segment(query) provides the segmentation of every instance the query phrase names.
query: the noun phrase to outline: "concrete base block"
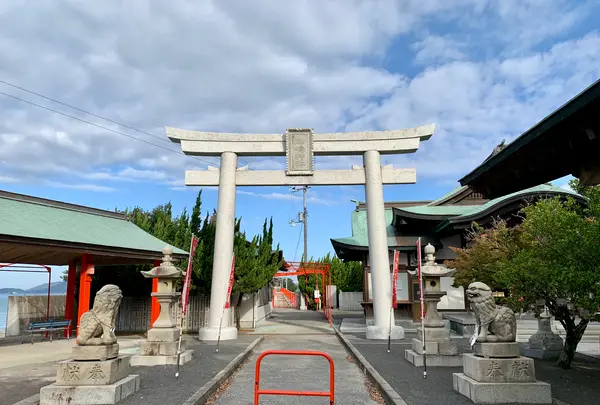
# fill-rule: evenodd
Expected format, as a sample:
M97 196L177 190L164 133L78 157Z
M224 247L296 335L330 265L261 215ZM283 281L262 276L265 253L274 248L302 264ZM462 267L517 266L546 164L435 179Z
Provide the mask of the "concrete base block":
M558 359L562 351L563 350L552 350L534 349L527 347L523 347L520 351L521 355L532 358L546 360L551 360Z
M518 342L497 342L492 343L476 343L473 347L473 353L478 356L488 358L515 358L520 356L520 346Z
M534 382L512 383L500 383L478 382L462 373L453 373L453 386L454 390L467 397L477 404L500 404L515 403L538 404L553 404L550 384L538 381Z
M443 327L437 328L429 328L425 327L425 340L428 342L441 342L450 340L450 330ZM423 330L419 327L417 330L417 338L422 341L423 339Z
M464 355L463 360L464 366L463 371L465 375L479 382L502 383L512 383L535 382L535 364L533 359L525 357L511 358L487 358L479 357L469 353Z
M404 329L400 326L392 326L391 335L389 332L389 326L383 327L379 327L375 325L368 325L366 329L366 339L375 340L387 340L389 335L391 338L391 340L401 340L405 338Z
M434 342L427 341L425 349L428 355L431 354L431 355L436 354L448 356L454 356L458 354L458 350L457 345L454 341L450 341ZM418 354L423 354L423 341L416 339L412 339L412 350Z
M463 365L462 356L457 354L458 355L450 355L430 354L426 354L427 366L438 367L459 367ZM424 358L423 354L416 353L415 351L408 349L405 352L405 359L415 366L418 367L424 367Z
M83 360L81 361L95 360L104 361L110 359L117 358L119 351L119 343L108 345L86 346L81 346L77 345L72 347L72 353L74 360Z
M122 355L117 358L104 361L76 361L70 360L59 362L57 369L57 373L56 386L99 386L112 384L124 378L129 374L130 370L129 357Z
M153 355L149 356L139 355L135 355L130 358L130 363L132 367L141 366L148 366L171 365L177 365L177 355ZM179 364L182 365L192 360L193 359L194 351L192 350L187 350L181 353L180 358Z
M124 399L140 389L140 380L138 375L130 375L112 384L107 385L81 386L61 386L53 384L40 388L40 405L105 405L114 404Z
M180 328L153 328L147 331L147 341L175 342L177 342L181 333Z
M217 341L219 338L219 327L205 327L200 329L199 334L199 340L204 341ZM238 331L236 327L232 326L222 327L220 334L221 335L220 340L233 340L237 339Z

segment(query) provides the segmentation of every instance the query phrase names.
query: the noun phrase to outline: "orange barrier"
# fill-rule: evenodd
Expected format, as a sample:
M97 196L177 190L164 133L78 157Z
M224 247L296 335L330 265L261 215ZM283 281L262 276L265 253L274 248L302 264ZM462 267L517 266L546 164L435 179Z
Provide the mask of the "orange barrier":
M329 404L334 405L334 365L333 360L327 353L316 351L296 351L274 350L269 350L262 353L257 359L255 371L254 405L259 405L259 395L266 395L299 396L329 397ZM278 390L260 390L260 368L262 359L269 355L292 355L315 356L325 357L328 361L330 370L329 381L330 388L329 392L298 391Z

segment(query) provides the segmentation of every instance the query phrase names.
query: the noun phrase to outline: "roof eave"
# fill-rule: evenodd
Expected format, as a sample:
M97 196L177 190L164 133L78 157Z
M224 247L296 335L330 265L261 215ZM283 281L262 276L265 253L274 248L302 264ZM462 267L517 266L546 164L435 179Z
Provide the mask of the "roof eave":
M521 148L539 137L558 124L571 116L595 100L600 97L600 79L577 95L532 127L518 137L497 154L478 166L458 181L463 186L468 186L475 182L480 176L494 167Z

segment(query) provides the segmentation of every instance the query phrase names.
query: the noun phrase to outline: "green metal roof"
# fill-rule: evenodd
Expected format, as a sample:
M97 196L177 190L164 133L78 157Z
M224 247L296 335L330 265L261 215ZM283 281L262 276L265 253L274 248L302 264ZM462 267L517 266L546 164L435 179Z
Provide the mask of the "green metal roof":
M532 196L547 193L568 195L583 199L581 195L573 191L546 184L543 184L516 192L491 200L484 204L477 206L472 210L461 215L449 218L435 230L440 230L451 223L458 223L472 220L487 211L493 209L493 207L501 204L504 202L517 198L526 198L530 193Z
M476 208L481 206L479 205L453 205L437 206L424 205L420 206L406 207L399 208L395 208L395 210L410 213L422 215L441 216L456 216L465 214L474 210Z
M428 204L426 205L429 206L437 206L453 196L462 192L468 188L468 186L459 186L441 197L435 200Z
M170 246L176 256L189 254L151 235L127 220L123 215L115 213L53 201L3 192L0 196L0 235L4 236L25 238L99 246L121 249L154 252L161 252L165 246Z
M441 230L450 223L462 222L473 219L498 205L509 200L521 197L525 198L529 195L533 196L546 193L570 195L575 197L584 198L575 192L550 185L540 185L527 189L523 190L497 198L481 205L457 205L435 206L426 205L410 207L387 209L385 211L386 227L387 238L389 247L399 247L412 242L409 240L412 236L399 236L392 224L394 217L394 211L398 211L421 215L426 219L427 216L436 217L441 217L446 216L446 219L438 226L437 230ZM367 215L365 210L352 211L352 237L332 239L332 243L347 245L349 247L353 246L359 249L368 247ZM450 193L441 199L452 195Z

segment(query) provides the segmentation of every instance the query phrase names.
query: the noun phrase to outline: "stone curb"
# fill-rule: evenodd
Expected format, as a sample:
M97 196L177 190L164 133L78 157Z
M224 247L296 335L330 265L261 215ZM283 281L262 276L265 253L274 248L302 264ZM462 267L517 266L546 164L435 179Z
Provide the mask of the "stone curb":
M386 404L391 405L408 405L402 398L385 380L373 367L360 353L354 346L343 334L338 328L334 326L334 329L338 337L346 348L351 354L359 366L361 370L377 387L383 396Z
M255 340L241 353L237 356L222 370L214 376L214 377L183 403L183 405L203 405L210 397L223 383L227 379L235 372L239 365L245 361L253 351L258 344L265 338L261 336Z

